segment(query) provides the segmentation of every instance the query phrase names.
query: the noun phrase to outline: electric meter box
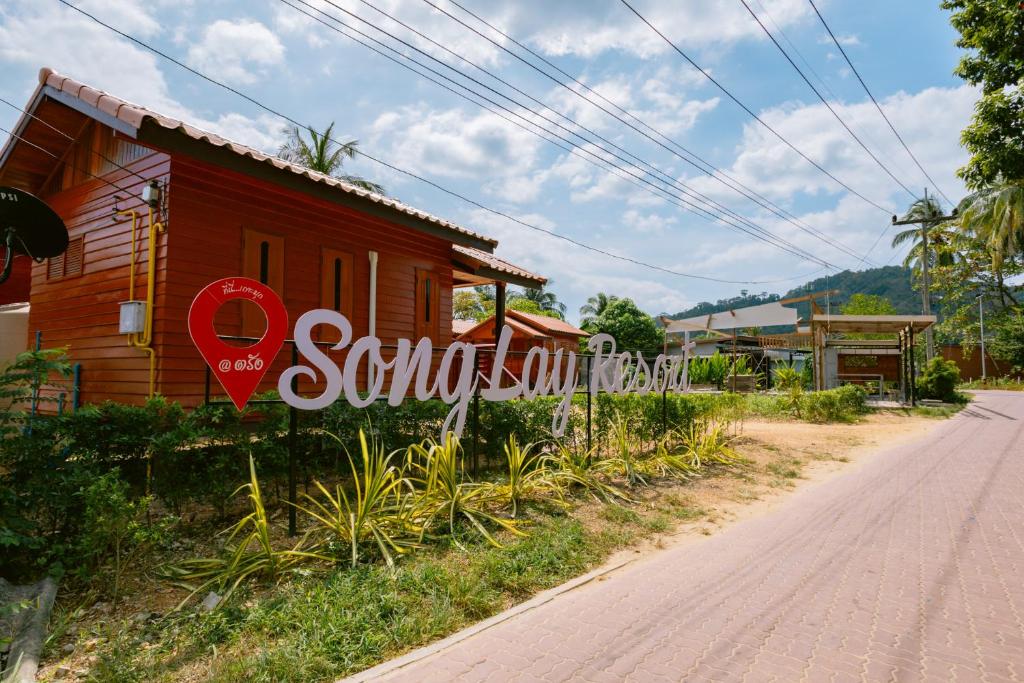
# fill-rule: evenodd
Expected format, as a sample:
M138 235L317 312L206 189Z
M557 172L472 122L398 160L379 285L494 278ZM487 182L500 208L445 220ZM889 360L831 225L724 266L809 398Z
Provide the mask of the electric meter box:
M119 334L140 334L144 332L146 313L146 301L126 301L120 303Z

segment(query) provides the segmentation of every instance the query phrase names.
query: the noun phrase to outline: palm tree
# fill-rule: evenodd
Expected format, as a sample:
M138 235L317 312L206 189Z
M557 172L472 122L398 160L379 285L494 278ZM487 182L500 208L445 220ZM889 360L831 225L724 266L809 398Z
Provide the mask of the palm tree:
M297 126L292 127L288 132L288 139L278 152L280 158L300 165L312 170L338 179L366 190L383 195L386 190L380 185L356 175L338 174L346 159L353 159L358 153L358 140L353 140L343 143L336 142L332 136L334 125L334 121L321 133L317 132L312 126L308 127L309 137L308 142L303 136L303 129Z
M942 243L948 243L949 237L948 226L942 230L937 229L943 222L944 215L941 206L934 197L929 197L926 192L925 197L914 201L902 220L916 222L918 227L902 231L893 238L892 246L896 247L909 241L914 243L904 262L905 266L912 267L920 272L923 314L930 315L931 310L929 269L936 264L942 253L948 254L950 250L941 248ZM934 344L932 326L925 329L927 358L931 359L934 355Z
M1003 259L1024 253L1024 179L1014 181L1000 181L968 196L959 204L959 224L966 232L975 234L985 241L992 256L994 270L1000 270Z
M541 310L553 315L553 316L564 320L566 309L565 304L559 301L556 294L548 289L553 284L554 280L548 280L546 284L536 288L526 288L523 292L513 294L510 298L514 299L516 298L529 300L535 302Z
M608 295L603 292L598 292L597 294L588 298L586 303L580 307L579 311L581 318L580 323L582 328L594 324L596 320L607 308L611 304L619 298L613 295Z

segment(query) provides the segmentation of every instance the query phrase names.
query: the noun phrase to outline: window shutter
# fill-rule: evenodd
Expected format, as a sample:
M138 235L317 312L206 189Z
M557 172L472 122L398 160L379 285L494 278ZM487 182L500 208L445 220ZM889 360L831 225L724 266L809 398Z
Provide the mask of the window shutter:
M80 275L83 269L84 245L84 239L81 237L70 241L64 256L64 277Z
M80 236L69 241L68 246L64 253L58 256L47 259L47 279L52 280L81 275L83 269L84 253L84 236Z
M57 279L63 277L64 269L64 262L65 254L61 254L61 255L48 259L47 279Z

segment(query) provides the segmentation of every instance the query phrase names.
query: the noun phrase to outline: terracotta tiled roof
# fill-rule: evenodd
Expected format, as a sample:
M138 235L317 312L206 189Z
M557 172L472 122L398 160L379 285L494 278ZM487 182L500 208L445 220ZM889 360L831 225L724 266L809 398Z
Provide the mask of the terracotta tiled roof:
M150 121L164 128L181 132L189 137L230 151L333 187L343 192L364 198L417 218L496 246L497 241L412 207L392 198L373 193L340 180L314 171L212 133L121 99L62 75L48 68L42 68L39 75L40 87L47 86L77 99L120 121L137 130L141 128L146 121Z
M452 329L453 335L458 336L476 327L478 323L472 320L468 320L454 319L452 322Z
M490 253L477 249L456 244L452 247L457 253L475 260L481 264L496 271L517 276L525 279L534 281L539 285L546 283L547 279L508 262Z
M516 317L548 333L554 333L578 336L591 336L589 333L570 324L563 320L547 316L529 313L511 309L506 310L506 317Z

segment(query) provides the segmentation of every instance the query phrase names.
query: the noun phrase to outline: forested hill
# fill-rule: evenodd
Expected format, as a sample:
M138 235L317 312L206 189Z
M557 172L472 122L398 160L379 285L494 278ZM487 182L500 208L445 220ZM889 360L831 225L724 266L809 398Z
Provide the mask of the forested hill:
M763 292L759 294L753 294L744 290L740 296L720 300L716 302L703 302L689 309L668 315L675 319L685 318L738 308L757 305L814 292L836 289L840 290L839 294L830 298L832 311L837 313L852 294L859 293L883 296L889 300L901 314L920 313L920 294L911 288L911 271L897 266L886 266L862 271L846 271L827 277L819 278L781 294ZM808 315L809 304L803 303L796 306L802 319Z

